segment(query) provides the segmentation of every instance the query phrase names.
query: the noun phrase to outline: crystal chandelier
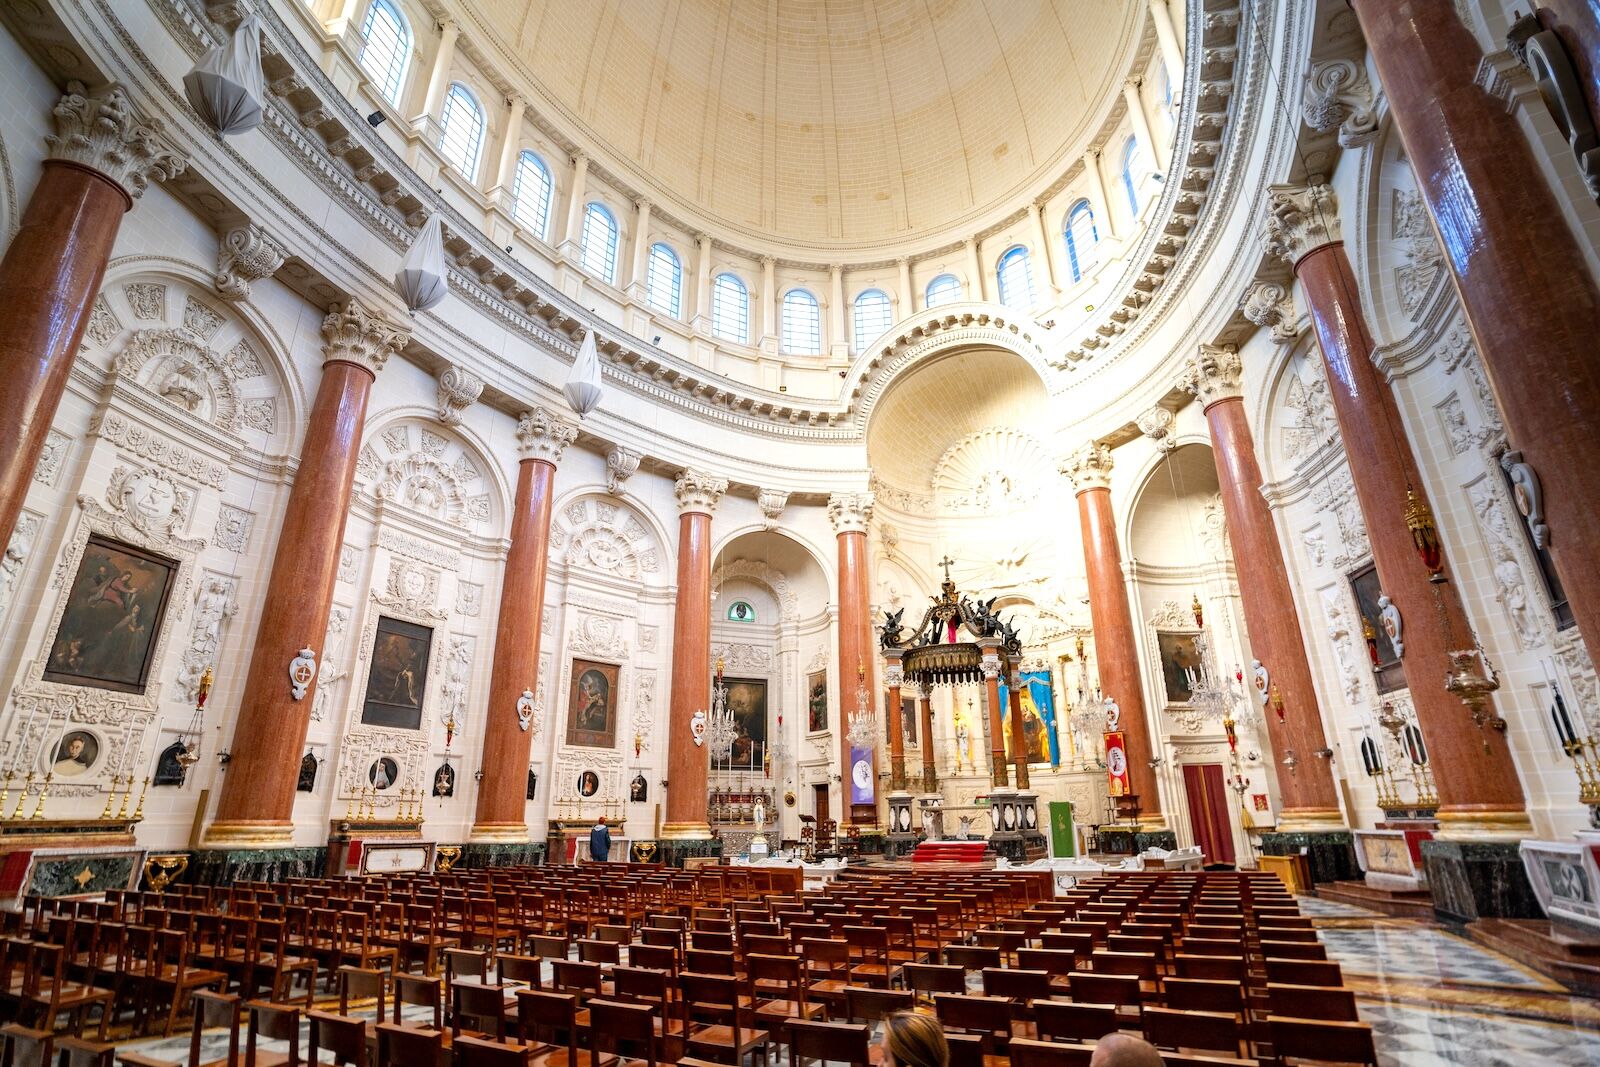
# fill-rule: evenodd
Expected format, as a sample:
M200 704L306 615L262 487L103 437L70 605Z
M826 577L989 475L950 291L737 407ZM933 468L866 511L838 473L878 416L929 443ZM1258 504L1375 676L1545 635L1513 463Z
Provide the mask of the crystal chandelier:
M712 695L712 705L707 717L706 738L712 762L727 762L731 755L732 747L738 736L738 726L728 705L726 688L723 682L724 662L719 656L716 666Z
M789 759L791 754L787 742L783 714L780 708L776 715L776 728L775 735L768 742L766 748L766 756L771 768L781 768Z
M850 715L850 722L846 737L853 749L874 749L879 733L879 725L877 716L866 691L864 665L858 662L857 708Z
M1203 629L1193 638L1199 661L1195 667L1186 668L1191 696L1190 703L1204 718L1220 721L1229 733L1232 745L1233 730L1241 718L1234 713L1242 704L1245 709L1243 717L1252 721L1260 717L1252 704L1245 700L1247 690L1244 682L1242 669L1237 668L1231 677L1218 670L1212 648L1210 631Z

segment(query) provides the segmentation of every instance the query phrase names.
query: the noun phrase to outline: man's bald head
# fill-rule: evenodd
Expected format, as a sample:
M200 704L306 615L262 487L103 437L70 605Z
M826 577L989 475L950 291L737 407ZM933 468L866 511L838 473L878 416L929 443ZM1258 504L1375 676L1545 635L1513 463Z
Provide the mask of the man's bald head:
M1089 1067L1162 1067L1162 1060L1155 1047L1142 1039L1119 1033L1103 1036L1097 1043Z

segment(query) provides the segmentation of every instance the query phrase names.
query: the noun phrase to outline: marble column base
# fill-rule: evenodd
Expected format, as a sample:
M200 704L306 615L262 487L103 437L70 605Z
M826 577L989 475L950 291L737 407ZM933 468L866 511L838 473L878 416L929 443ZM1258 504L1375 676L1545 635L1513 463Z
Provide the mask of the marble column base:
M1273 856L1290 856L1306 852L1313 883L1322 883L1359 879L1363 876L1355 854L1353 834L1347 829L1323 831L1269 832L1260 834L1261 854Z
M522 841L513 843L470 842L462 846L462 852L456 864L456 868L481 868L511 866L542 865L546 862L547 846L545 842Z
M181 881L204 885L225 885L240 881L257 881L278 882L292 877L301 878L324 877L327 872L327 850L324 846L251 849L203 849L191 854L191 861Z
M1444 921L1466 923L1489 918L1543 918L1543 913L1527 877L1517 843L1448 841L1436 839L1422 842L1420 846L1437 917Z

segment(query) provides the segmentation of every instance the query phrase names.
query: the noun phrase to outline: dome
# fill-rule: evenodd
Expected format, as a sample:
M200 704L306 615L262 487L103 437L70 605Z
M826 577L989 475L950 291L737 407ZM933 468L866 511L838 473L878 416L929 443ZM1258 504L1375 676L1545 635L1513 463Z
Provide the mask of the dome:
M659 208L718 226L746 240L769 239L816 249L853 249L884 241L959 236L1013 213L1022 199L1039 195L1086 149L1111 101L1118 98L1143 15L1143 0L775 0L769 3L688 0L669 5L646 0L480 0L467 17L479 24L472 38L492 54L491 66L525 78L537 111L558 116L596 160L657 202Z

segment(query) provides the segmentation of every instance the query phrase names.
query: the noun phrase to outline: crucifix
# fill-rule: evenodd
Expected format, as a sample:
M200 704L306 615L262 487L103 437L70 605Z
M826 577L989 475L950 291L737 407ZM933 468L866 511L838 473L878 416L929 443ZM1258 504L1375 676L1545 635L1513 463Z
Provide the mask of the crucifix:
M937 563L944 569L944 580L948 583L950 579L949 569L955 562L948 557L948 554Z

